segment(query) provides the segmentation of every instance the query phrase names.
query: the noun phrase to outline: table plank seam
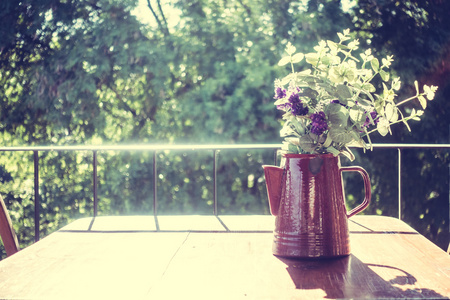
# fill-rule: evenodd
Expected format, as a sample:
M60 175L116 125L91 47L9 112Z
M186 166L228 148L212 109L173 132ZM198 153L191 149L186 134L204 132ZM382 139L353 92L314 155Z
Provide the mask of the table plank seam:
M124 233L122 234L137 233L215 233L219 234L236 233L261 233L265 234L274 232L271 230L230 230L226 231L220 230L89 230L91 231L84 230L66 229L68 230L61 229L56 232L63 233L91 233L93 234L98 233L113 234L117 234ZM381 234L384 232L378 232ZM360 233L365 233L364 231Z

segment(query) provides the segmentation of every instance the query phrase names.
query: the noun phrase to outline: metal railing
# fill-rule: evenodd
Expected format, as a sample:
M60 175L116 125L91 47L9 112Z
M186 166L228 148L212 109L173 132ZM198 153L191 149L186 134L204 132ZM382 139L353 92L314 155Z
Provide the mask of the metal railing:
M158 176L157 156L157 152L170 150L181 151L190 151L209 150L213 152L213 214L218 216L217 186L217 155L220 150L255 150L257 149L274 151L274 164L277 164L277 152L281 148L281 144L248 144L226 145L147 145L136 144L138 145L81 146L48 146L0 147L0 151L18 151L27 152L29 151L33 153L34 167L34 215L35 241L40 240L39 223L40 225L39 198L39 152L52 151L87 151L92 152L93 162L93 215L97 217L98 209L98 201L97 186L98 182L97 173L97 153L100 151L146 151L153 152L153 213L156 217L158 213L157 180ZM373 144L373 148L397 149L398 157L398 218L401 219L402 203L402 180L401 176L402 164L402 149L450 149L450 144Z
M377 144L373 144L374 148L397 149L398 153L397 157L398 159L398 219L402 220L401 219L402 205L402 178L401 174L402 166L402 150L405 149L450 149L450 144L384 144L381 143ZM450 165L449 167L449 177L450 175ZM449 211L449 220L450 218L450 209ZM449 205L450 203L450 197L449 199ZM450 226L449 229L450 232Z

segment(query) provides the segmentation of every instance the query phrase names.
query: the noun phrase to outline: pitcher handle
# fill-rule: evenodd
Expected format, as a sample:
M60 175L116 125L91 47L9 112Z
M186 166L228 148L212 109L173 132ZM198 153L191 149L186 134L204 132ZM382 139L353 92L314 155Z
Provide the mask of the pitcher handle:
M357 166L350 166L348 167L342 167L340 168L340 172L358 172L362 177L364 182L365 192L365 197L362 203L358 206L354 208L349 212L347 212L347 217L349 218L354 215L362 211L370 204L371 196L371 186L369 176L367 172L362 168Z

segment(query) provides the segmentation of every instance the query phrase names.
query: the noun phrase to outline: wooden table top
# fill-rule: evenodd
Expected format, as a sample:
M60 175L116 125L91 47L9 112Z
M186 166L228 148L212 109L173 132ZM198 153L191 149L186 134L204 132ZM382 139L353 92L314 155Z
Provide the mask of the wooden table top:
M274 222L274 216L174 216L122 216L89 218L80 219L0 262L0 298L15 299L304 299L368 298L373 299L390 298L450 298L450 256L403 222L394 218L375 216L354 216L349 221L352 254L345 258L321 261L284 259L273 256L271 252Z

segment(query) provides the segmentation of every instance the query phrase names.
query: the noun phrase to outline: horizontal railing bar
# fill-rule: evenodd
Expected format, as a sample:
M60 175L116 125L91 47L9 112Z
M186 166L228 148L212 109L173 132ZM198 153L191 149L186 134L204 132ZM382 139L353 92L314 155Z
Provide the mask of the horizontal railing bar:
M176 145L164 144L160 145L146 144L131 144L127 145L110 145L88 146L22 146L0 147L0 151L116 151L139 151L144 150L148 151L179 150L190 150L194 151L199 150L224 150L229 149L233 150L240 149L271 149L280 148L282 144L246 144L224 145L214 145L210 144L200 145Z
M138 151L145 150L149 151L178 150L183 150L185 151L190 150L194 151L199 150L228 150L263 149L274 149L281 148L282 144L233 144L229 145L213 144L196 145L182 144L178 145L162 144L131 144L127 145L95 145L63 146L6 146L0 147L0 151L116 151ZM375 143L372 148L398 148L402 149L411 148L450 148L450 144L391 144Z
M418 148L423 148L421 149L428 148L450 148L450 144L388 144L380 143L377 143L373 144L374 149L375 148L390 148L399 149Z

